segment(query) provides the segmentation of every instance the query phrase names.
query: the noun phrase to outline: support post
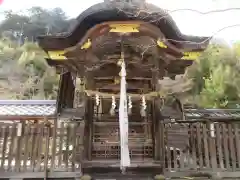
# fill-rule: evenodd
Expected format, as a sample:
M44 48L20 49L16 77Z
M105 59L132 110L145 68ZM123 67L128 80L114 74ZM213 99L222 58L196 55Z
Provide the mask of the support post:
M158 103L159 103L158 96L157 98L152 100L153 101L152 104L153 108L152 106L153 124L153 133L154 151L154 159L156 160L160 160L160 137L159 120L159 111L160 111ZM160 90L158 89L159 71L159 64L157 56L156 58L155 56L153 60L154 64L154 68L152 70L152 90L155 91Z
M63 69L62 72L63 74L60 76L59 87L58 95L57 100L57 113L61 113L62 108L72 108L73 106L74 94L75 88L74 84L74 80L73 80L71 72L66 72L65 74Z
M165 165L165 150L164 127L163 118L160 111L161 97L158 96L157 98L153 100L153 112L152 112L154 116L153 115L154 142L154 151L155 149L154 155L154 159L160 161L161 171L160 173L162 174L164 173ZM160 70L159 59L159 57L154 57L154 67L152 70L152 82L153 88L152 86L153 91L160 91L159 83L159 79L164 76L164 69L162 66ZM165 176L159 175L158 174L158 179L159 177L163 177Z

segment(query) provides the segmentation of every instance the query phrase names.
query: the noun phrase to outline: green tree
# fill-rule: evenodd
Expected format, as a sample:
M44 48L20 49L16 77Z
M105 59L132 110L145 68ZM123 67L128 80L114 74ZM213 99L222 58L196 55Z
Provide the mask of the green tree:
M19 43L25 40L26 39L29 41L35 41L37 36L44 34L54 34L58 33L67 32L69 28L70 27L71 27L74 22L73 20L69 20L63 10L59 8L56 8L52 10L48 10L41 7L33 7L29 9L28 9L26 14L18 14L11 11L9 11L5 12L5 19L0 25L0 34L10 37L15 40L19 41Z
M0 50L1 54L0 59L1 76L0 83L0 89L2 93L0 96L1 99L7 99L11 98L16 99L55 99L57 94L58 82L58 77L55 72L53 68L49 67L44 58L46 54L38 47L36 43L30 42L26 42L21 46L16 45L16 42L4 39L0 40L0 41Z
M227 108L231 107L235 108L238 107L238 102L240 99L240 76L239 53L239 44L235 44L232 49L231 47L216 45L210 45L209 47L189 70L188 73L189 78L193 79L194 84L191 92L194 97L195 95L195 102L204 107L214 108Z

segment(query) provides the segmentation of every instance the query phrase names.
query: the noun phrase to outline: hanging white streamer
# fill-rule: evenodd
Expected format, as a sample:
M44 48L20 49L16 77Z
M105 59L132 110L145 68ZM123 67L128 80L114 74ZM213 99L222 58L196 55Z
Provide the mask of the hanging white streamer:
M113 116L115 113L116 105L116 101L115 96L112 96L112 106L110 110L110 114Z
M142 97L142 102L141 107L142 105L141 112L140 113L142 117L145 117L146 115L146 108L147 108L145 96Z
M131 96L128 96L128 114L132 114L132 101Z
M100 98L98 94L96 94L95 98L96 102L96 106L99 106L100 104Z
M121 85L120 94L120 98L119 113L119 117L120 135L121 153L121 170L124 171L125 171L126 167L129 167L130 165L130 159L128 143L128 106L127 102L126 85L126 74L125 63L123 59L121 65L121 70L120 74L121 78L121 82L120 87Z

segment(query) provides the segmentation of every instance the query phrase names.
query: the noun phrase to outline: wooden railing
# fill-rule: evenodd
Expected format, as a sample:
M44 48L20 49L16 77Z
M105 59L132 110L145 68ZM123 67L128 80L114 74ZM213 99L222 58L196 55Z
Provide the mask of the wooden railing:
M164 162L165 172L172 174L172 172L217 172L236 172L240 172L240 123L235 121L227 123L226 122L204 123L199 122L191 123L183 123L179 124L175 123L168 123L164 124L165 144L166 149L164 155L162 159ZM240 177L240 173L238 173L238 177Z
M66 178L70 177L66 173L77 173L70 176L81 176L81 164L83 157L84 122L70 122L66 123L56 124L47 126L43 123L20 126L17 124L7 125L1 124L0 131L0 178L7 178L15 174L32 173L31 176L23 176L23 178L32 178L36 176L36 173L43 173L37 177L47 176L50 178L59 177L64 172ZM160 163L159 167L163 167L163 171L166 175L178 177L186 176L186 172L191 173L201 173L214 172L235 173L226 176L240 177L240 136L239 123L232 121L228 123L224 122L216 122L206 123L202 122L182 123L164 123L163 121L159 124L163 127L161 153L160 161L155 162ZM51 173L58 173L52 177ZM45 175L49 173L51 175Z
M7 172L17 172L21 173L32 172L63 172L82 172L79 170L80 166L81 156L83 148L83 136L84 128L83 123L62 123L59 126L55 125L50 125L46 126L44 123L31 125L24 125L24 127L19 126L19 124L15 124L4 126L3 124L0 128L0 179Z

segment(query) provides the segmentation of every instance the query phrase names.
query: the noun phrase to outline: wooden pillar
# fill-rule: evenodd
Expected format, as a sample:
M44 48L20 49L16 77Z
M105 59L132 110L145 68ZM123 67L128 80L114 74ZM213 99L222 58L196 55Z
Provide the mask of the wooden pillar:
M152 111L153 116L154 142L154 159L161 162L161 169L164 169L165 165L165 152L164 133L164 128L163 119L160 111L160 107L161 101L160 97L156 97L153 101L152 103L153 105L153 113ZM153 63L154 61L154 68L152 71L152 86L153 84L152 90L155 91L159 91L159 79L163 76L164 72L163 68L160 69L159 62L160 61L159 57L155 57Z
M158 131L159 133L157 126L158 128L158 122L156 110L157 110L155 100L156 99L152 100L152 127L153 125L152 130L153 138L154 154L154 159L156 160L160 160L159 157L159 149L160 149L158 141L159 141Z
M160 150L159 143L160 137L159 137L158 118L158 108L157 103L158 103L157 99L153 99L152 102L152 114L153 132L153 138L154 154L154 158L155 160L159 160L159 154ZM152 70L152 91L157 91L158 89L159 70L159 63L157 57L154 57L153 61L154 63L154 68Z
M86 141L84 142L85 156L89 161L92 160L92 143L93 133L92 129L93 125L93 115L94 111L93 110L94 106L92 97L88 97L87 99L86 106L86 113L85 120L86 124L85 129L85 133Z
M153 103L154 108L153 111L154 118L155 124L154 122L155 130L154 134L155 136L155 151L156 149L155 155L155 159L160 161L163 162L164 162L165 143L164 142L164 126L163 117L161 116L160 109L161 100L158 98L156 98ZM162 165L164 165L163 163Z
M85 152L84 154L86 158L90 161L92 160L92 150L93 132L93 127L94 109L94 102L93 97L89 96L87 97L86 98L86 105L85 118L85 130L86 142L84 142ZM89 90L87 89L95 90L95 83L94 76L92 72L89 72L85 74L85 78L86 80L85 85L85 89Z
M61 72L63 73L60 77L59 86L59 90L57 100L57 112L60 113L62 108L72 108L73 106L74 94L75 88L74 84L74 80L73 80L71 72L67 72L65 73Z

